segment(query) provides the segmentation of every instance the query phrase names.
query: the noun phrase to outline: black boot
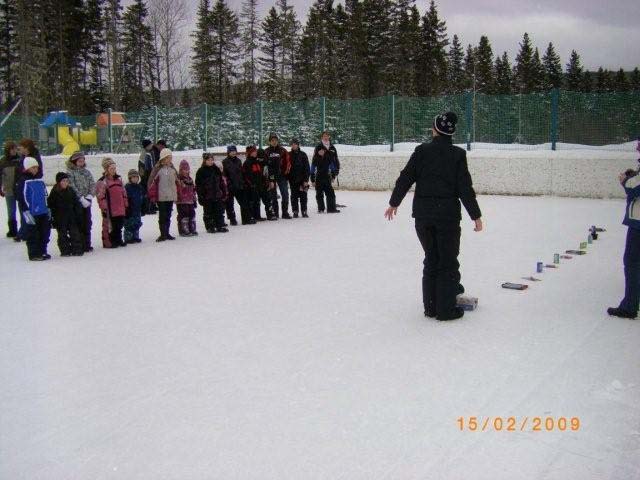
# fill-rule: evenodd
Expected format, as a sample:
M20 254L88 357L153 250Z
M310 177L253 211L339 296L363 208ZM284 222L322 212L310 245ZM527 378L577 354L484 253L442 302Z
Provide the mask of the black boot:
M436 317L438 320L445 321L453 320L457 319L462 318L464 314L464 310L462 308L458 307L454 307L454 309L444 314L439 315Z
M8 231L6 236L9 238L15 238L17 235L17 222L15 221L8 221Z
M619 308L612 307L607 309L607 313L611 316L616 316L622 318L634 319L637 317L637 313L632 312L620 309L621 308Z
M306 210L303 210L302 213L302 218L308 218L308 215Z

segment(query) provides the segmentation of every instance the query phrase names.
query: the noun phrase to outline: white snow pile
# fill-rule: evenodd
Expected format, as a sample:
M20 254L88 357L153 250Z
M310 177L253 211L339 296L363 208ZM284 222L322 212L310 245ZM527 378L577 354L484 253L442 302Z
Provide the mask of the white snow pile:
M0 238L1 279L0 298L0 478L5 479L384 479L640 479L640 322L606 316L606 306L616 306L623 293L624 201L541 197L479 197L487 230L475 234L468 216L463 221L461 255L462 281L470 295L479 296L479 308L455 322L439 322L423 317L420 288L423 255L413 229L409 194L393 223L382 218L390 194L382 192L338 192L338 202L349 205L338 215L318 215L310 194L310 218L235 227L227 234L205 234L198 209L200 236L156 244L157 217L144 216L143 243L114 250L100 249L100 213L94 212L95 251L80 258L60 258L53 233L48 262L27 262L25 246ZM500 289L500 283L535 274L536 261L551 263L554 254L578 248L593 224L607 229L588 249L587 255L561 261L560 268L536 275L543 279L522 292ZM579 419L579 429L558 429L560 418ZM480 429L488 418L486 432L467 430L468 417L476 417ZM535 416L542 418L541 431L532 431ZM507 430L509 417L515 418L517 429ZM502 431L496 431L496 416L504 420Z

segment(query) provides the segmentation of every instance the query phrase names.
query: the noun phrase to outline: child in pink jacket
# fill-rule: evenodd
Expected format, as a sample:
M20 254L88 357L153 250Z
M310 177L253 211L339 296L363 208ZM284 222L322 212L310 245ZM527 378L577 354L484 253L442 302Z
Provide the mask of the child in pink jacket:
M114 248L127 246L123 240L122 233L128 205L128 200L126 192L120 176L116 172L116 163L110 158L105 158L102 162L104 173L96 184L96 195L100 209L101 209L103 222L102 227L102 239L104 248Z

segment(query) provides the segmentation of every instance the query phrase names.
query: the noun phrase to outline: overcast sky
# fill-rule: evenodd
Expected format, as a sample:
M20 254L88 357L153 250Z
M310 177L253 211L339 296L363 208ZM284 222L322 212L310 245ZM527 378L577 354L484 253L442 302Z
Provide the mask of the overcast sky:
M446 21L449 37L457 33L465 47L469 43L477 44L482 33L489 36L495 55L506 50L513 62L523 34L526 30L543 54L549 41L553 42L564 66L567 62L572 49L576 49L581 56L584 65L592 71L600 66L611 69L640 67L640 0L544 0L531 2L522 0L442 0L436 3L441 17ZM303 24L312 0L291 0ZM262 16L276 4L275 0L258 0ZM192 9L191 29L195 24L195 13L198 0L189 0ZM235 11L239 12L242 0L226 0ZM428 0L420 0L416 3L422 13L428 7Z

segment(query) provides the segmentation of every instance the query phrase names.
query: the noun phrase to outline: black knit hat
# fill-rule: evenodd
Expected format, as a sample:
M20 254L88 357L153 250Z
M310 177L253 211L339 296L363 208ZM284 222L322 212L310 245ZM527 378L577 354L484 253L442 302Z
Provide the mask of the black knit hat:
M269 134L268 141L271 141L273 138L278 139L278 135L274 132L272 132Z
M69 177L69 175L64 172L58 172L55 177L56 183L60 183L63 179L68 179Z
M448 136L452 136L455 132L458 119L456 114L452 112L448 112L443 114L436 116L434 120L433 127L440 134Z
M299 146L300 145L300 141L296 138L295 137L291 139L290 144L290 145L295 144Z
M143 139L142 142L142 147L145 148L152 144L151 140L147 139Z

